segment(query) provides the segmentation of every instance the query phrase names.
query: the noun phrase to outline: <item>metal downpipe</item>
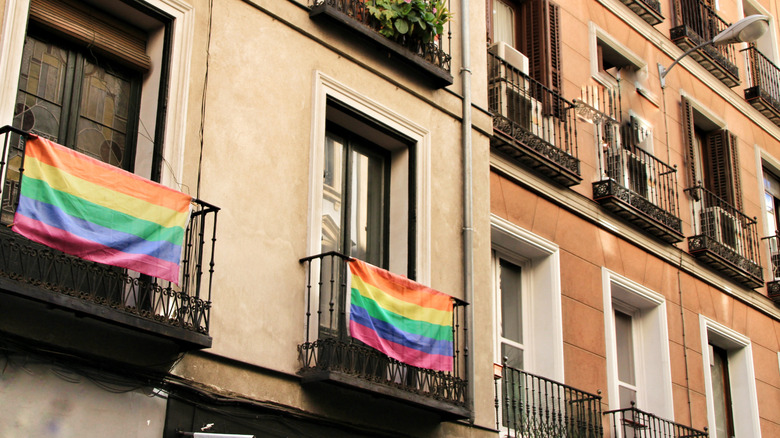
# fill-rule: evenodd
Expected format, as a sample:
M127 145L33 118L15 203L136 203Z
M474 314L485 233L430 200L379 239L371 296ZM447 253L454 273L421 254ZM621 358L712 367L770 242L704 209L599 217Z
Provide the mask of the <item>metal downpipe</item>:
M473 253L473 198L472 187L473 183L472 154L471 80L470 53L469 0L461 0L461 44L462 66L460 71L462 87L463 104L462 111L462 145L463 167L463 260L464 298L469 304L466 311L468 332L466 350L467 356L465 366L468 383L466 396L470 422L474 423L475 418L474 409L474 358L473 354L474 336L473 330L474 324L474 308Z

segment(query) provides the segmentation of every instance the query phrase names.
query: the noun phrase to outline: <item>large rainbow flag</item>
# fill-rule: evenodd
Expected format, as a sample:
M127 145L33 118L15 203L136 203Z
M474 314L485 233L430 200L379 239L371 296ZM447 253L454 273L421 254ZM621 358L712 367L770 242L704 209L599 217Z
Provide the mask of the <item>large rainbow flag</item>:
M350 332L351 336L395 359L407 364L423 368L445 371L453 370L453 334L452 330L453 302L451 297L401 276L354 259L349 262L351 274Z
M191 196L166 187L42 138L34 137L27 140L20 197L14 220L13 230L29 239L87 260L130 269L145 274L178 283L182 243L190 212Z

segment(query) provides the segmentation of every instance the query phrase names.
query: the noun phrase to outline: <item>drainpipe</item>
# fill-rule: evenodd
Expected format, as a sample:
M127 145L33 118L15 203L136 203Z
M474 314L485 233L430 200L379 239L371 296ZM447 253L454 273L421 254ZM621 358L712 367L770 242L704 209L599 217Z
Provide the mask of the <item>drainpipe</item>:
M463 167L463 260L464 298L469 304L466 308L467 324L465 329L469 330L466 342L466 359L465 368L468 385L466 400L469 411L469 421L474 424L474 361L473 340L474 314L473 245L473 234L472 151L471 84L470 53L469 0L461 0L461 44L462 66L460 71L462 87L463 104L462 111L462 145Z

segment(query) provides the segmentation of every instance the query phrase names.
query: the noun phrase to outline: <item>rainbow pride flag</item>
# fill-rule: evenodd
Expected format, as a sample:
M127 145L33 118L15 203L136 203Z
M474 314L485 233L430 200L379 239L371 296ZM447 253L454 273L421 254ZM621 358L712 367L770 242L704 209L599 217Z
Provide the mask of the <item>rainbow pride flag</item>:
M130 269L145 274L178 283L182 243L190 212L191 196L179 192L39 137L27 139L20 197L12 230L34 241L87 260Z
M352 337L403 363L423 368L445 371L453 371L453 334L452 330L453 302L451 297L401 276L354 259L349 262L351 274L350 332Z

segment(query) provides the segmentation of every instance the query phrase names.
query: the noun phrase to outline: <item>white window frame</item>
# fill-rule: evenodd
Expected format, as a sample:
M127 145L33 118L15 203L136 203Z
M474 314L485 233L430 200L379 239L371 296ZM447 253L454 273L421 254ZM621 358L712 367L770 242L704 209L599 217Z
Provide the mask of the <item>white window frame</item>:
M171 16L173 21L171 41L170 68L167 86L168 90L165 134L163 156L167 165L161 168L161 183L179 189L178 183L183 176L188 98L192 44L194 33L194 11L192 6L180 0L144 0L147 4ZM0 125L11 125L19 81L22 55L27 25L30 0L6 0L0 37ZM136 148L136 169L139 175L146 177L150 176L154 145L148 134L154 135L159 100L159 83L165 30L161 27L150 35L147 46L147 52L152 59L152 67L143 77L139 130Z
M602 267L602 279L607 361L607 372L609 403L609 410L620 410L617 354L615 334L614 307L625 313L631 311L633 328L637 394L636 399L638 409L650 412L660 417L670 419L674 419L671 371L666 306L665 298L660 294L640 284Z
M589 22L589 31L590 61L591 75L596 81L609 88L616 88L617 84L616 80L610 76L603 73L599 70L598 53L598 42L600 41L609 46L627 60L637 70L637 76L647 78L648 74L648 69L647 62L641 57L626 47L618 40L599 27L593 22ZM647 89L643 84L638 81L633 85L638 91Z
M710 438L729 438L727 437L718 437L715 428L715 412L711 373L710 369L711 365L709 356L706 352L707 347L710 343L726 350L728 363L734 432L736 437L744 437L761 438L761 433L755 377L753 362L752 345L749 338L703 315L699 315L705 389L709 430Z
M501 254L513 255L515 260L526 259L523 273L524 299L524 340L525 347L523 360L524 370L564 384L563 329L560 272L560 251L557 245L518 226L498 216L491 214L491 240L493 248ZM498 321L494 317L494 346L500 346ZM494 284L493 308L498 309L498 294ZM496 349L494 356L496 363L501 363L500 349ZM544 346L543 351L535 352L534 346Z
M740 18L745 18L744 4L747 3L759 13L769 18L769 26L766 32L762 37L762 39L769 38L771 49L771 53L766 53L762 52L769 60L777 65L780 60L780 56L778 56L778 44L777 35L775 31L776 22L772 14L762 5L758 1L752 0L742 0L738 2L738 13ZM747 43L741 44L742 48L746 48L750 45Z
M321 249L323 198L323 173L328 104L329 99L334 100L356 112L408 138L415 149L415 180L416 216L415 225L416 233L414 242L416 282L430 285L431 267L431 244L430 240L431 214L431 131L411 119L373 100L369 97L341 83L320 71L315 71L313 77L312 130L310 149L307 254L312 255L319 254ZM408 214L409 150L393 153L390 165L391 178L390 195L391 201L389 231L390 235L389 262L389 271L403 275L408 273ZM309 339L317 339L317 324L309 324ZM319 302L319 290L312 290L311 303ZM311 272L312 278L317 278L319 266L314 265Z
M495 339L494 346L495 356L494 363L503 364L503 359L501 349L502 344L507 344L522 351L524 367L528 356L527 351L531 350L534 337L531 331L530 322L533 316L529 313L530 299L530 278L532 267L531 261L516 254L508 253L499 248L493 248L491 262L494 297L494 311L493 315ZM522 342L518 342L505 338L500 335L503 319L502 305L501 301L500 276L501 272L500 265L501 259L521 267L521 286L520 297L522 312L521 316L522 334Z

